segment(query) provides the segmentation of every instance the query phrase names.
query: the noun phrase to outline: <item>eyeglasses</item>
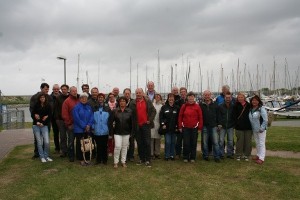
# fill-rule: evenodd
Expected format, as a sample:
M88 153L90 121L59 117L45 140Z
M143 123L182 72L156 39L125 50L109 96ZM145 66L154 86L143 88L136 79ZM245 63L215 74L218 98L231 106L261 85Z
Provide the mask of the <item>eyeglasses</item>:
M88 90L90 88L83 88L84 90L87 89Z

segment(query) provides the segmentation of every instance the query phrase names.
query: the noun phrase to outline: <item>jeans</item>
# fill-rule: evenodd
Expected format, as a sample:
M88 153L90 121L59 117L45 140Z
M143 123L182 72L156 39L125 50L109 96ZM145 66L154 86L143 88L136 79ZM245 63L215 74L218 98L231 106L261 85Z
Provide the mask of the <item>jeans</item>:
M58 124L60 139L60 147L62 154L67 154L68 150L67 145L68 147L67 142L67 129L65 125L63 120L56 120L57 126Z
M34 135L36 139L37 143L37 145L39 156L41 159L44 158L46 159L49 155L49 147L50 149L49 141L49 137L48 126L44 126L42 127L35 125L33 125L33 129Z
M171 132L169 132L165 134L165 158L168 158L176 156L174 155L175 151L175 141L176 137L175 133Z
M114 135L115 146L114 151L114 164L118 164L120 159L120 152L121 154L121 163L124 164L126 163L127 150L129 143L129 136L131 135Z
M253 132L254 138L255 139L257 155L260 160L264 161L265 157L266 148L265 144L266 136L266 129L264 132L260 133L259 132L257 133Z
M226 135L227 135L227 143L226 148L227 156L232 156L234 155L233 138L233 128L230 128L226 129L222 128L219 133L219 144L220 152L220 156L224 157L225 152L224 151L224 143Z
M182 152L183 144L183 134L181 133L177 133L176 136L176 146L175 144L176 155L181 156Z
M183 159L186 160L195 160L196 156L197 144L198 135L198 131L197 128L184 128L182 129L183 137Z
M150 162L151 156L151 144L150 146L151 140L151 131L150 126L149 124L145 124L141 126L140 125L136 134L136 138L138 147L138 151L139 157L142 162L146 162L146 161Z
M252 147L252 130L236 130L236 135L237 139L236 146L236 156L241 157L239 156L244 156L249 157L251 155Z
M209 152L208 143L209 139L211 139L211 141L213 148L213 154L215 159L219 159L220 157L220 151L218 138L217 127L212 127L204 126L202 130L202 136L203 146L203 150L202 155L203 153L203 158L207 158L209 156Z

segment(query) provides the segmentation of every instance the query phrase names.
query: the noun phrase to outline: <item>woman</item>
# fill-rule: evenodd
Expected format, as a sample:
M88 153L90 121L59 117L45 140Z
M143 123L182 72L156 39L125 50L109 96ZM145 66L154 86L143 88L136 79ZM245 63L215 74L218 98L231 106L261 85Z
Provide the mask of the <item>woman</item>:
M49 156L49 151L50 147L49 142L49 137L48 124L50 123L51 109L50 105L48 103L47 98L48 98L45 94L41 94L38 96L38 100L33 109L31 116L33 120L33 132L37 141L38 152L42 163L49 161L49 162L53 161Z
M107 152L108 142L108 136L111 129L111 122L110 124L111 118L111 111L109 107L104 103L105 99L105 95L103 93L99 93L98 95L99 109L95 112L94 113L94 123L93 127L94 131L94 138L96 142L96 152L97 150L96 157L96 163L94 164L98 164L102 163L105 165L107 164L108 156Z
M257 153L255 157L253 157L253 160L258 164L263 164L265 157L265 153L266 149L265 145L266 135L266 129L268 121L268 117L266 109L262 107L263 103L257 95L256 95L250 99L250 108L249 117L252 128L253 135L255 140Z
M93 122L93 112L91 107L88 103L87 105L88 98L88 94L86 93L82 93L79 98L80 103L77 104L74 108L72 112L74 123L74 135L76 138L76 152L77 158L82 166L86 166L90 163L85 161L83 157L83 153L81 151L81 145L80 140L90 134L91 134L91 129ZM88 153L85 153L85 157L89 156Z
M116 99L116 98L113 93L109 93L108 96L108 105L111 111L117 108L118 107L118 103ZM114 143L113 136L109 136L108 143L108 155L111 156L113 155L114 151Z
M171 93L168 94L167 102L164 106L163 105L159 114L160 121L160 125L163 127L161 128L166 130L165 139L165 160L168 161L169 159L174 160L175 154L175 147L176 135L178 118L179 110L179 106L175 105L175 95Z
M180 110L179 116L178 119L178 124L179 132L183 134L183 160L186 164L189 160L192 163L194 163L196 158L196 154L197 144L198 135L203 127L203 122L202 111L200 107L195 101L195 95L192 91L187 94L187 103L183 104Z
M249 118L250 105L246 100L246 96L242 93L238 93L237 100L233 110L234 114L235 125L237 141L236 144L236 158L238 162L242 159L246 160L244 161L249 161L249 157L251 154L252 147L251 143L252 137L252 130Z
M119 108L115 109L113 112L113 121L115 122L114 135L115 146L114 151L114 168L118 168L118 164L120 159L120 151L121 153L121 163L123 167L127 167L126 162L127 153L127 149L129 144L129 139L132 129L132 111L128 108L127 107L127 102L128 100L124 97L120 97L119 100Z
M161 137L158 132L158 130L160 125L159 120L159 113L163 105L162 102L162 98L160 94L155 94L153 105L156 110L156 114L154 120L154 128L151 129L151 158L154 159L160 159L160 153Z

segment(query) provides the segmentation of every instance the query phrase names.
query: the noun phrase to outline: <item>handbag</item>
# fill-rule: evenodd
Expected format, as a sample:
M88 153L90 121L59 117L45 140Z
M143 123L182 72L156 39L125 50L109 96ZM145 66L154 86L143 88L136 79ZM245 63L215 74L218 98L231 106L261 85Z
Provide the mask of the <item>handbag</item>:
M167 131L167 129L163 129L163 125L160 125L159 129L158 130L159 135L165 135Z
M94 145L92 141L92 139L89 135L87 138L82 137L80 141L81 145L81 150L83 154L84 161L87 162L85 157L85 153L88 152L90 153L90 160L91 162L92 154L92 150L94 149Z

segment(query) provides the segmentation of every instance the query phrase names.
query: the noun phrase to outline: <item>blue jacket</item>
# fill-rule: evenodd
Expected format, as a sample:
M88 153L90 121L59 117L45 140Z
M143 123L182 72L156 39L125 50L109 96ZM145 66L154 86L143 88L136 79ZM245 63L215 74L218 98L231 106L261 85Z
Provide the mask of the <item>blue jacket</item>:
M92 127L93 121L93 114L91 106L87 104L78 103L74 108L72 112L74 124L74 134L79 133L84 133L85 131L86 126L88 125L91 127Z
M111 131L112 125L112 118L110 109L107 107L99 107L99 109L93 114L94 122L93 128L94 130L94 135L99 136L108 135L112 130Z
M266 109L264 107L260 107L260 108L253 110L254 109L250 109L249 115L249 119L252 127L252 131L256 133L260 132L265 131L268 123L268 115Z

